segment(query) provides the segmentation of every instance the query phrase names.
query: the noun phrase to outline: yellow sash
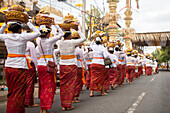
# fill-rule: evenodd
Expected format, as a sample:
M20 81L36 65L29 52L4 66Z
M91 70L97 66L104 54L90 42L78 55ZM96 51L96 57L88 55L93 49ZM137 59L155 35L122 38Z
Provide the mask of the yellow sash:
M124 60L117 59L119 60L117 61L123 62Z
M82 79L84 85L85 83L84 71L83 64L81 59L78 59L76 60L81 62L82 70Z
M76 55L61 55L61 59L63 60L72 59L76 58Z
M45 58L54 58L53 57L53 55L47 55L41 55L41 58L44 58L44 57L45 56Z
M18 54L8 53L8 57L12 58L17 57L25 57L27 62L28 68L31 69L32 67L30 63L30 61L27 57L26 59L26 55Z
M92 60L87 60L87 62L92 62Z

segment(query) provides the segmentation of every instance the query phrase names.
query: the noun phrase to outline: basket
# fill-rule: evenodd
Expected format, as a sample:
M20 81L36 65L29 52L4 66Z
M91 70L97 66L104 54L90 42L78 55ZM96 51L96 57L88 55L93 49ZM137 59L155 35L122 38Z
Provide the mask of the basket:
M54 18L46 16L37 15L36 18L37 18L36 23L39 25L47 25L51 26L54 22Z
M8 13L7 11L5 17L8 22L11 21L15 21L25 23L27 23L29 19L29 16L23 12L14 10L10 10Z
M65 30L66 31L70 31L68 30L73 29L78 30L78 25L76 24L69 23L71 24L65 23L61 23L63 24L58 24L60 27L61 28Z

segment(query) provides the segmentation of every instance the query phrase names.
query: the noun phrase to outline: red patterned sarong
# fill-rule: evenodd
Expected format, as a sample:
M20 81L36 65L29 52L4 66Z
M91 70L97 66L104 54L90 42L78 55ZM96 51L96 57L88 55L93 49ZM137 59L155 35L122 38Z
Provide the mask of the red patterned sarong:
M110 83L111 85L115 85L117 80L117 67L112 67L114 68L110 69Z
M152 75L152 67L150 66L146 66L145 71L146 74L148 75Z
M129 79L129 82L132 82L133 80L135 68L135 66L127 66L127 79Z
M40 103L41 109L46 110L51 109L52 103L53 103L55 88L56 84L55 86L54 75L54 73L48 73L47 70L47 66L44 66L38 65L38 72L40 89L39 92L40 90Z
M123 66L119 65L117 67L117 79L116 84L121 85L122 79L122 67Z
M75 88L75 92L74 97L79 97L80 93L80 91L81 91L83 86L82 75L82 68L78 68L77 72L76 83Z
M95 91L101 91L102 87L103 87L107 76L105 74L105 66L104 65L96 64L91 64L91 77L90 90Z
M138 66L138 77L140 77L142 73L142 66Z
M60 92L61 106L64 107L71 107L73 98L74 97L75 89L76 80L77 74L77 66L75 65L60 65Z
M105 90L109 90L110 84L110 70L111 69L107 68L104 70L106 71L105 76L107 76L104 84L105 85L104 88Z
M124 65L126 64L122 65L122 70L121 68L122 75L121 79L122 77L121 81L121 85L122 84L124 83L124 79L126 76L126 65Z
M138 72L134 72L134 78L138 78ZM136 68L138 68L137 66Z
M8 96L7 105L7 109L6 113L25 113L25 108L24 104L26 91L26 84L27 72L29 72L25 69L13 68L7 67L5 68L6 82L7 80L8 93L7 98Z
M92 65L88 65L89 76L87 73L86 76L86 86L89 87L90 87L91 75L90 70L90 66Z
M25 105L33 105L34 103L34 95L33 97L34 93L34 88L36 75L36 71L34 63L31 63L32 68L28 70L27 79L27 85L26 94L25 101Z

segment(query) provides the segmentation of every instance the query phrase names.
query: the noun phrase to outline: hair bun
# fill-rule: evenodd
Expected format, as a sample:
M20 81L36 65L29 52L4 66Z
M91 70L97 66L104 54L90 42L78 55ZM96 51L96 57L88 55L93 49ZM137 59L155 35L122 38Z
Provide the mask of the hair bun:
M13 23L10 25L9 26L8 30L13 32L14 33L18 33L18 30L21 29L21 25L18 23Z

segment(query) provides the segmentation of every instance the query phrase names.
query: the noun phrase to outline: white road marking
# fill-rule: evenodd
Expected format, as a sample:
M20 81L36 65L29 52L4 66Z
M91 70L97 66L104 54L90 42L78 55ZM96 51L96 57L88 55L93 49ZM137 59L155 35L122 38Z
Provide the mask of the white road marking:
M129 109L128 109L126 113L133 113L138 105L139 105L146 93L145 92L141 92L143 93L137 98L136 103L135 101Z
M151 82L154 81L155 77L152 79L151 78Z

